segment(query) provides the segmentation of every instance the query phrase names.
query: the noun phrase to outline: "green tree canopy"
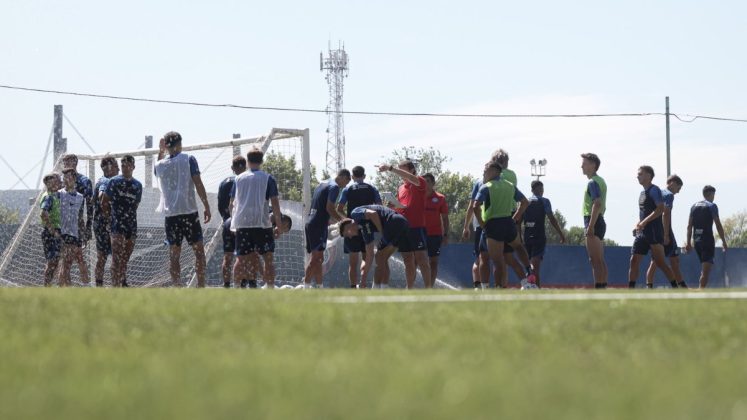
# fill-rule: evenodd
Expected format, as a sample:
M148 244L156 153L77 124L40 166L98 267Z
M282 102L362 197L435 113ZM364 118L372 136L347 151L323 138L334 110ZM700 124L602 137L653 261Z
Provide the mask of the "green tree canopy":
M723 221L723 226L727 244L730 248L738 248L747 247L747 210L743 210L727 218Z
M19 223L19 215L18 211L13 211L2 205L0 205L0 224L15 224Z
M264 161L262 169L273 176L276 180L281 199L285 200L298 201L302 200L303 173L299 164L298 166L294 155L287 157L277 152L271 151L264 156ZM316 176L313 164L311 167L311 189L313 194L313 190L319 183Z

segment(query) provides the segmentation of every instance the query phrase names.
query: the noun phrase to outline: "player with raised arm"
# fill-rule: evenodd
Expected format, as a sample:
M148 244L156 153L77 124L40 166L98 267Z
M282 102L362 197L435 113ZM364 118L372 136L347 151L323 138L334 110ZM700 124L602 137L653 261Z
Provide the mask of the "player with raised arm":
M392 254L397 251L397 247L406 236L409 229L408 222L405 217L391 209L380 205L365 205L355 208L351 213L351 218L342 220L339 226L340 234L347 238L362 236L365 243L372 243L374 239L373 232L381 232L381 238L377 246L378 251L375 255L374 288L387 288L389 283L390 271L388 262Z
M671 216L675 195L679 193L683 185L681 178L676 175L671 175L667 180L667 187L662 192L662 199L664 203L664 212L662 215L662 220L664 232L669 232L669 241L664 243L664 251L665 257L669 259L671 269L674 274L676 282L672 287L676 287L687 288L687 284L684 282L682 273L680 269L679 258L680 251L671 226L672 217ZM646 273L646 282L648 288L653 288L656 265L652 259Z
M604 257L604 238L606 231L606 224L604 218L606 207L607 185L603 178L597 174L601 162L598 156L592 153L581 154L582 162L581 168L583 173L589 180L584 191L583 212L585 235L585 243L594 279L594 285L596 289L605 289L607 285L608 270Z
M355 166L352 170L352 184L343 189L338 202L337 210L338 214L346 214L349 219L354 208L364 205L381 204L381 197L375 186L365 182L365 169L361 166ZM349 267L348 274L351 288L366 288L368 273L372 265L374 256L374 243L365 244L362 235L350 237L344 237L344 252L349 255ZM357 278L360 271L360 284ZM361 252L364 256L361 263Z
M444 195L435 190L436 180L432 173L427 173L422 176L426 181L426 192L425 215L427 251L429 259L430 271L430 286L434 287L438 271L438 266L441 247L448 244L449 221L448 216L448 206Z
M202 181L198 164L195 157L182 152L182 136L177 132L172 131L165 134L159 143L159 151L158 160L154 168L154 172L159 181L161 196L159 208L165 215L165 230L170 256L170 274L173 286L182 287L180 262L181 246L184 238L192 248L195 255L195 265L198 287L205 287L205 270L206 264L202 229L200 223L195 195L195 190L200 198L204 207L204 215L203 222L208 223L211 219L210 207L205 188Z
M93 196L94 194L93 185L90 179L77 171L78 159L75 154L66 154L62 156L63 169L73 168L75 171L76 178L75 183L75 188L78 193L83 195L85 208L85 219L84 230L81 231L80 240L85 245L91 239L92 233L93 216L94 212L93 203Z
M408 220L409 229L406 236L400 241L398 249L402 256L405 268L406 285L408 289L413 289L416 277L416 269L419 268L426 288L432 287L431 282L430 266L426 249L425 216L425 205L426 183L424 178L416 175L416 169L414 163L409 160L402 160L397 167L385 164L378 167L380 172L390 171L400 177L404 182L399 188L397 194L398 201L403 204L405 208L395 209Z
M59 174L55 173L51 173L44 176L43 180L46 190L40 199L41 217L42 223L44 227L41 234L42 243L46 262L44 274L44 287L51 287L56 269L58 265L62 246L61 237L61 231L60 198L58 192L62 184Z
M88 270L82 255L82 241L81 236L85 229L85 220L83 214L83 208L85 204L85 197L76 190L77 172L72 168L63 169L64 189L58 192L60 203L60 226L62 241L62 263L60 267L59 280L60 287L66 287L71 285L70 272L73 261L77 262L83 284L89 284Z
M235 233L236 243L235 250L236 260L234 266L234 282L237 287L244 287L257 288L256 279L249 279L250 274L256 276L259 269L257 263L260 257L264 263L264 271L263 276L268 288L274 288L275 273L274 258L275 241L280 235L281 217L278 188L274 177L261 169L264 153L259 149L255 147L247 153L247 163L250 170L237 174L231 194L231 230ZM270 201L274 210L272 216L275 220L275 227L271 221L269 207ZM253 253L258 255L251 264Z
M134 248L137 235L137 210L141 201L143 188L141 183L132 176L135 168L135 158L130 155L126 155L121 158L121 166L122 174L111 178L107 184L105 192L102 198L102 206L106 216L110 217L111 223L112 267L111 267L113 287L127 287L126 276L128 264Z
M714 201L716 189L710 185L706 185L703 189L703 194L704 200L695 203L691 208L687 230L687 244L686 248L688 252L693 249L693 243L701 265L701 272L699 280L699 288L704 289L708 284L710 272L714 263L715 249L715 239L713 233L713 224L715 223L717 230L722 242L723 252L727 252L727 245L723 228L719 217L718 208Z
M230 230L231 218L231 208L230 204L231 198L231 192L234 186L235 178L246 170L246 159L242 156L235 156L232 161L231 169L235 176L229 176L220 183L217 196L218 206L218 211L222 219L222 236L223 248L222 271L222 277L225 288L230 288L234 263L233 258L235 250L235 234Z
M494 161L485 164L484 179L488 180L479 190L474 211L475 215L483 229L487 244L488 253L493 263L494 275L496 280L504 278L506 270L503 249L505 242L513 247L525 269L526 277L521 280L521 289L529 289L536 288L535 277L532 271L528 255L518 235L517 225L528 205L528 201L525 197L513 184L501 177L501 165ZM522 203L514 213L513 209L516 202Z
M318 288L323 287L323 269L324 251L326 247L330 222L336 222L344 218L337 210L336 202L341 189L345 187L351 180L351 173L346 169L340 169L333 179L321 183L314 191L308 215L308 220L305 225L306 249L307 253L311 254L305 269L304 288L312 288L312 278Z
M544 197L544 186L541 181L536 180L531 183L531 187L533 195L529 200L529 204L523 216L524 234L524 242L530 261L535 273L537 286L541 287L540 269L546 246L545 218L547 217L553 227L560 236L560 243L565 243L565 238L564 233L553 213L550 200Z
M629 288L635 288L636 282L639 275L640 260L650 251L654 262L665 274L673 287L677 287L674 275L670 267L666 265L663 243L669 242L669 231L663 229L662 218L665 208L660 188L651 182L656 174L651 166L644 165L639 167L637 175L638 182L644 188L639 197L639 221L634 227L633 233L635 237L631 253L629 272ZM648 287L653 288L653 283Z
M108 156L102 159L100 165L104 175L98 179L94 187L92 203L93 211L93 234L95 239L97 254L97 258L94 273L94 279L97 287L103 287L105 266L109 255L112 254L112 247L110 234L111 220L104 216L104 212L101 206L102 200L104 194L109 180L119 174L119 165L114 157Z

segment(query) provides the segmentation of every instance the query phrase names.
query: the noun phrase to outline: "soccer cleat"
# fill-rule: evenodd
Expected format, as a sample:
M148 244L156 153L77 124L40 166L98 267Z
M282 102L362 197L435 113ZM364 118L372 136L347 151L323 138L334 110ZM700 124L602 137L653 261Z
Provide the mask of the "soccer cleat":
M248 285L248 280L241 280L240 284L240 288L246 288Z
M528 276L528 277L521 280L521 290L526 290L539 289L534 281L535 280L533 275Z
M258 285L256 280L249 280L248 283L248 287L254 289L256 289Z
M231 288L231 283L229 282L224 282L224 283L223 287L226 288Z

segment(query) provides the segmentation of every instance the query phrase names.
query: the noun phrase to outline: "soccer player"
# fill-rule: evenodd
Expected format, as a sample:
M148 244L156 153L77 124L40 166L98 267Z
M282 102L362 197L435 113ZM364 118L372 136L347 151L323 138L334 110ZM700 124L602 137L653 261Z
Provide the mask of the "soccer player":
M62 156L63 169L73 168L76 172L75 188L77 192L83 195L86 213L85 228L81 233L80 239L84 244L88 242L92 235L93 211L93 196L94 194L93 185L90 179L84 175L77 172L78 159L75 154L67 154Z
M328 229L330 221L334 222L344 219L342 215L337 212L337 208L335 204L341 189L345 187L351 180L350 172L346 169L340 169L334 179L323 182L315 189L308 215L308 220L305 226L306 246L307 253L311 254L305 269L304 288L312 288L312 278L318 287L323 287L323 255L327 245Z
M93 233L95 238L97 253L97 258L94 273L94 279L97 287L103 287L104 272L107 259L112 252L112 248L110 234L111 220L104 217L104 213L101 206L102 198L105 193L108 181L119 174L119 167L115 158L110 156L102 158L100 165L104 175L97 181L94 187L94 193L92 201L93 213Z
M596 289L605 289L607 285L608 270L604 257L604 238L606 231L606 224L604 218L606 207L607 186L603 178L597 174L601 162L598 156L592 153L585 153L581 155L582 161L581 169L583 174L589 179L584 192L583 211L586 247L592 269Z
M231 194L231 229L235 234L236 245L235 250L236 260L234 264L234 280L236 287L244 287L257 288L257 280L248 278L253 272L256 277L258 258L262 259L264 263L264 272L263 276L268 288L274 288L275 273L274 258L275 241L280 235L281 217L278 188L274 177L261 169L264 153L259 149L255 147L247 153L247 162L250 170L237 174ZM272 216L275 220L275 228L270 219L269 205L271 201L273 210ZM251 257L257 253L259 257ZM254 263L250 262L254 258Z
M435 178L432 173L427 173L422 176L426 181L426 190L425 219L427 240L427 253L429 258L430 272L430 286L434 287L437 276L439 259L441 247L448 244L449 221L448 216L448 206L444 195L435 191Z
M221 216L223 221L222 226L223 255L222 266L222 276L225 288L230 288L234 262L233 257L235 250L235 234L230 230L231 218L231 209L230 205L231 197L231 192L234 186L235 178L246 170L246 159L242 156L235 156L232 161L231 169L235 175L226 178L220 183L217 196L218 206L218 211Z
M341 193L337 208L338 213L345 214L350 218L353 209L364 205L381 204L381 198L377 189L372 185L365 182L365 169L361 166L355 166L352 170L352 177L353 183L345 188ZM344 252L349 255L349 269L348 274L351 288L366 288L368 273L372 265L374 256L373 241L369 244L365 244L361 235L349 237L344 237ZM360 272L360 283L358 283L358 272ZM361 253L363 253L363 260L361 264ZM346 212L343 211L345 206L347 206Z
M44 283L45 287L50 287L52 283L59 261L61 248L61 233L60 198L58 192L62 184L59 174L55 173L51 173L44 176L43 181L46 188L46 192L42 196L40 203L42 223L44 227L42 231L41 236L46 262L44 274Z
M111 178L108 182L102 202L105 215L111 217L112 268L111 267L113 287L127 287L125 281L128 263L134 248L137 232L137 212L142 196L142 184L132 176L135 166L135 158L130 155L126 155L121 158L122 174Z
M541 181L536 180L531 183L531 187L533 195L529 200L529 204L523 216L524 234L524 242L530 261L535 273L537 286L541 287L540 269L546 246L545 217L547 217L553 227L560 236L560 243L565 243L565 237L563 231L553 213L550 200L544 197L544 186Z
M419 268L426 288L433 287L430 283L431 278L429 262L426 249L425 218L425 205L426 183L424 178L416 175L416 169L414 163L409 160L402 160L397 167L385 164L379 166L379 172L390 171L400 177L405 182L398 188L397 200L406 207L395 210L408 220L409 229L406 236L400 241L398 249L402 256L405 268L406 285L408 289L414 288L417 267Z
M509 243L518 255L526 271L526 277L521 280L522 289L536 288L535 279L526 250L521 242L517 229L517 225L528 205L528 201L522 193L512 184L501 176L501 165L492 160L485 165L484 178L489 180L481 187L477 197L474 212L477 219L481 226L486 237L488 253L493 263L494 275L496 280L504 278L506 268L504 258L503 248L505 243ZM513 212L516 201L521 203L517 211Z
M654 262L666 275L673 287L677 287L673 272L666 264L663 244L669 241L669 230L665 231L661 220L665 207L660 188L651 182L655 175L652 167L645 165L638 168L637 180L644 189L641 193L638 201L639 207L639 222L635 225L633 233L635 237L631 253L629 272L629 288L635 288L636 282L639 275L640 260L650 251ZM652 282L649 288L653 288Z
M154 168L155 174L159 181L161 196L159 208L165 215L165 230L170 256L170 276L174 286L181 287L181 270L180 263L181 245L184 239L192 248L195 255L195 266L197 277L198 287L205 287L205 270L206 264L202 229L200 223L195 195L195 190L200 198L204 207L204 215L203 222L207 224L211 219L211 212L205 188L201 178L198 164L195 157L182 152L182 136L177 132L172 131L165 134L159 143L159 151L158 160Z
M58 193L60 202L60 226L62 241L62 262L59 275L59 287L66 287L71 285L70 272L73 261L77 262L83 284L89 284L88 270L82 256L82 241L81 237L85 228L85 221L83 216L84 196L76 191L77 171L72 168L63 169L63 182L65 188Z
M722 242L723 252L727 252L727 245L723 228L718 213L718 208L714 201L716 189L710 185L706 185L703 189L703 194L704 200L694 204L691 208L687 230L687 241L686 250L689 252L693 247L693 241L701 266L701 273L699 281L699 285L700 289L705 288L708 284L710 272L714 263L715 243L712 227L715 222L717 230Z
M397 247L406 236L409 228L407 219L400 214L386 207L379 205L366 205L355 208L351 213L351 218L343 220L339 226L340 233L346 238L362 236L365 243L373 243L373 231L381 232L381 238L377 246L378 251L375 255L374 288L388 288L390 273L388 261L392 254L397 251Z
M676 175L671 175L667 180L667 188L662 191L662 199L664 203L664 211L662 218L664 232L669 232L669 241L664 243L664 251L665 257L669 258L670 265L675 277L677 287L688 288L683 279L679 264L679 257L680 251L671 226L671 214L675 195L679 193L683 185L681 178ZM646 274L647 288L653 288L656 266L654 261L651 261Z
M485 289L489 287L489 259L486 248L482 249L481 245L482 239L482 229L474 215L474 208L479 190L483 183L481 180L476 180L473 185L471 194L465 217L465 223L463 227L462 240L467 240L471 232L470 224L474 228L473 247L473 254L475 258L471 268L474 290Z

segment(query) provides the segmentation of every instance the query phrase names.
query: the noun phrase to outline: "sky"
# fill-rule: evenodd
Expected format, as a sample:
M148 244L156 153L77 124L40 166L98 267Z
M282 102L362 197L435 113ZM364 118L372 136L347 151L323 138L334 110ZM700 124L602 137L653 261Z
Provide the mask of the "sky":
M319 67L319 52L342 40L350 58L350 73L345 82L345 110L448 113L537 114L664 112L664 98L669 95L672 113L747 118L747 63L742 43L747 37L747 4L737 1L579 1L563 2L331 1L299 2L209 1L51 2L51 1L4 2L0 22L0 84L126 96L248 105L324 109L329 91ZM531 158L548 159L545 194L573 225L581 225L581 200L586 181L580 170L580 153L596 152L603 162L599 172L608 182L607 236L626 246L633 242L630 232L638 217L637 201L641 188L635 177L638 166L649 163L656 171L654 182L663 187L666 177L664 116L579 119L494 119L399 117L345 115L347 166L362 165L372 174L375 164L401 146L434 147L451 158L445 169L477 176L490 152L501 146L510 153L510 167L517 172L520 189L529 194ZM53 104L63 104L65 113L97 153L136 149L147 135L158 137L168 130L181 131L186 143L227 139L234 133L259 136L274 127L310 128L312 163L324 167L327 118L322 114L220 109L115 101L0 89L0 155L33 186L40 171L32 168L43 157L52 122ZM743 161L747 153L747 123L698 120L687 124L674 119L671 123L671 167L686 183L674 202L673 227L682 244L690 205L700 199L704 184L714 184L722 219L747 207L741 188L747 176ZM85 153L89 151L67 123L68 151ZM0 161L0 189L10 188L18 178Z

